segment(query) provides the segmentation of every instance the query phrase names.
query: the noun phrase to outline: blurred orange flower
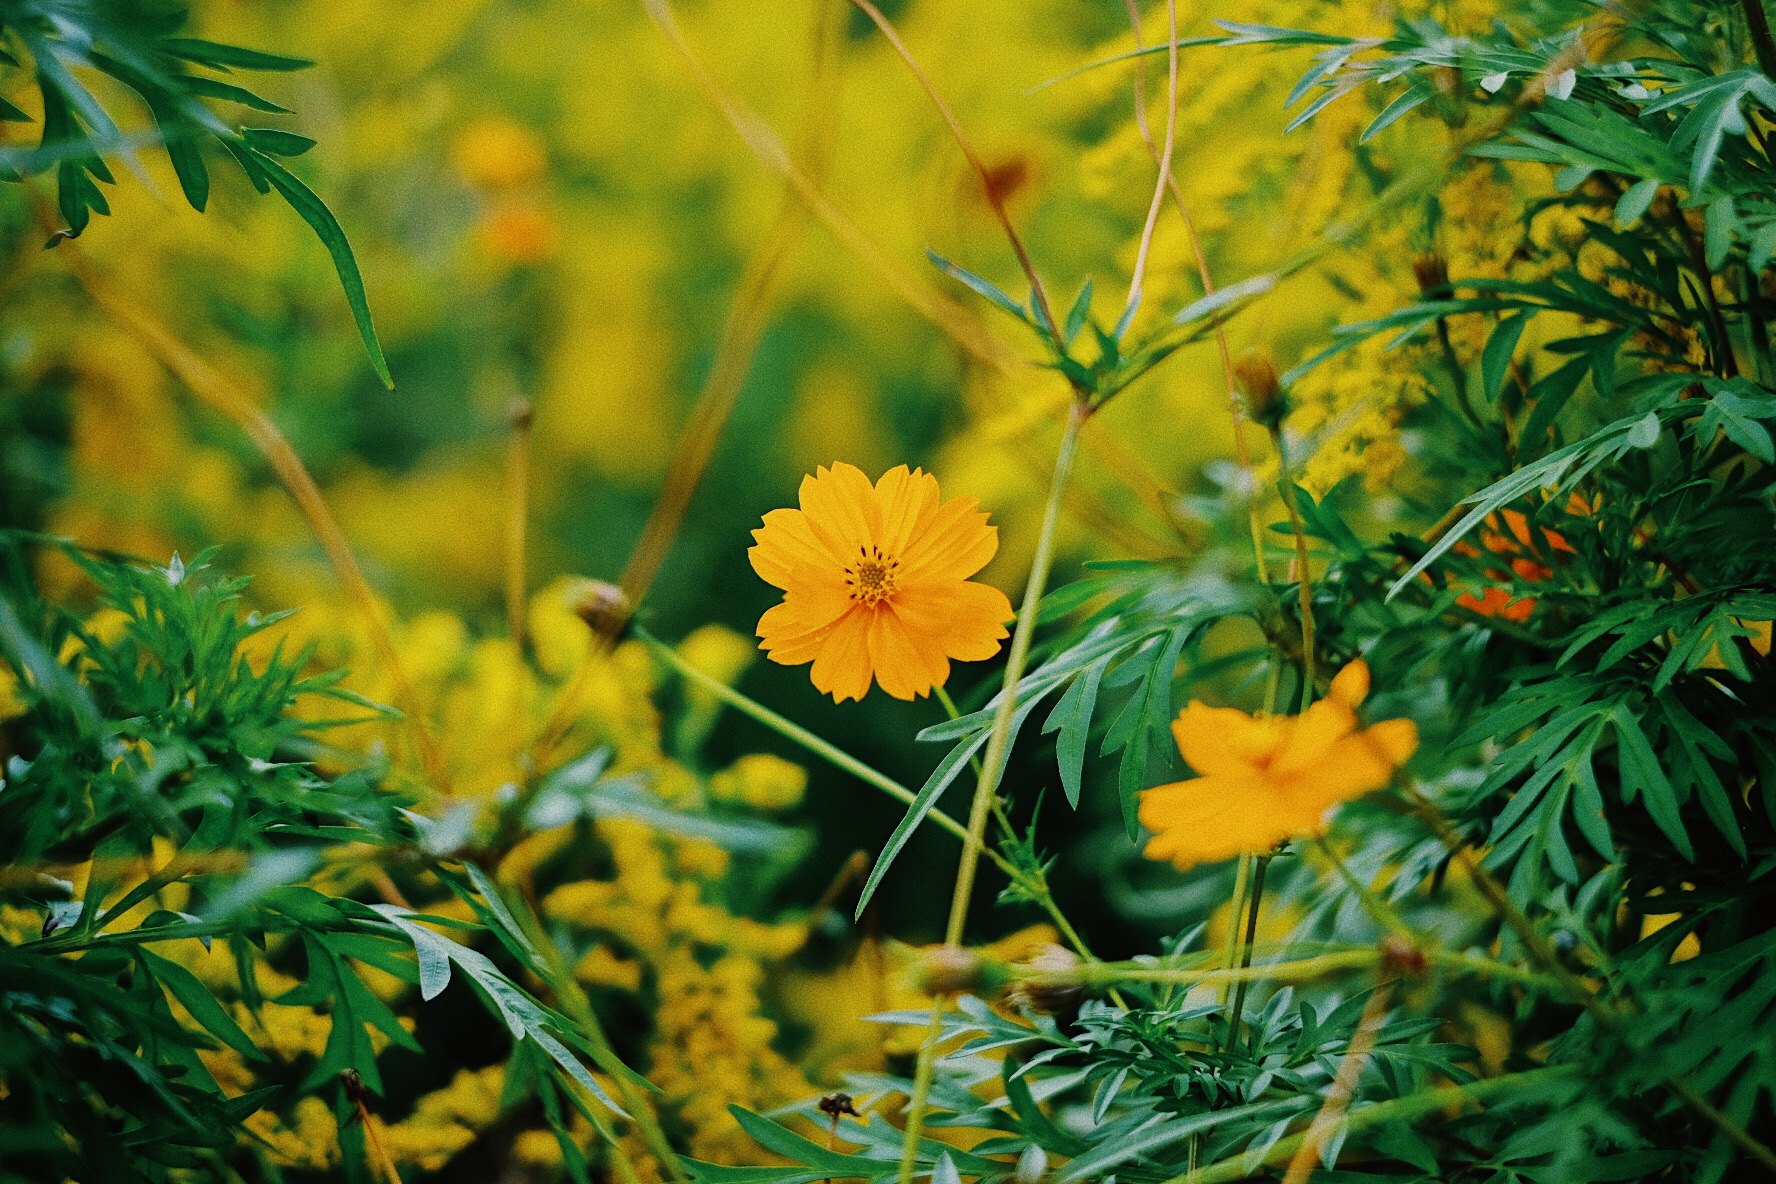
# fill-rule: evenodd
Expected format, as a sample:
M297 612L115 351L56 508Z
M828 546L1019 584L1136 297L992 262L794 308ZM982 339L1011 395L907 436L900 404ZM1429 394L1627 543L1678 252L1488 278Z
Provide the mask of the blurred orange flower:
M749 552L753 567L765 581L785 591L784 601L763 614L757 631L769 659L788 666L812 662L812 682L837 702L864 697L874 679L893 697L910 700L947 681L950 660L982 660L996 653L1014 613L1003 592L970 580L997 552L997 532L972 497L941 502L936 478L903 465L890 469L873 487L861 469L837 462L801 482L798 508L768 512Z
M1361 658L1350 663L1333 679L1328 697L1295 717L1256 717L1232 708L1213 708L1193 699L1172 726L1182 756L1199 775L1193 780L1156 787L1141 794L1139 821L1155 834L1144 851L1148 858L1170 860L1180 870L1242 854L1263 854L1289 838L1315 837L1325 830L1325 816L1331 807L1385 786L1418 747L1416 724L1406 719L1388 720L1360 730L1355 710L1368 692L1371 673Z

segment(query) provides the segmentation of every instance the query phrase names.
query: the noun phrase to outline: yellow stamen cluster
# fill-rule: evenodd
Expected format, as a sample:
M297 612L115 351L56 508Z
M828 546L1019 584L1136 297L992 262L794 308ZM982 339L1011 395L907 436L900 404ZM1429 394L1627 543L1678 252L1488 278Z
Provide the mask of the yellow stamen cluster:
M892 598L896 591L895 573L900 566L899 560L884 555L878 546L870 546L867 550L860 545L859 550L862 557L855 563L846 567L846 583L852 599L872 607Z

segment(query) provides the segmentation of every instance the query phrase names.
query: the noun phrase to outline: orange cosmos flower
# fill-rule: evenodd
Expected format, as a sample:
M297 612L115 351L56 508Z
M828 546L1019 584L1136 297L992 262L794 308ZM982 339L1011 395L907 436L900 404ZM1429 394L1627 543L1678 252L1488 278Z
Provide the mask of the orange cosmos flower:
M981 660L996 654L1014 612L1003 592L970 580L997 552L997 532L972 497L941 502L936 478L903 465L891 469L874 485L854 466L839 462L802 481L798 508L768 512L748 556L761 578L785 592L784 600L761 617L756 631L770 659L789 666L812 662L812 682L837 702L864 697L873 678L893 697L910 700L947 681L950 660Z
M1294 717L1254 717L1236 709L1212 708L1193 700L1172 725L1181 754L1198 774L1194 780L1157 787L1142 793L1138 818L1155 835L1144 851L1149 858L1170 860L1180 870L1242 854L1263 854L1290 838L1315 837L1324 832L1329 808L1385 786L1418 746L1416 725L1408 719L1389 720L1361 730L1354 710L1370 689L1370 673L1361 659L1351 662L1333 679L1328 697Z

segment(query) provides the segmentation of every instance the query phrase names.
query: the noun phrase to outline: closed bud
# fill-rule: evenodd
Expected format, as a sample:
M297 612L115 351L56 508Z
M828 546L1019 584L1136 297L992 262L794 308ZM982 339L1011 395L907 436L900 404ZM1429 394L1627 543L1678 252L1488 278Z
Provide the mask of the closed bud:
M1069 1013L1077 1006L1083 994L1083 985L1075 979L1067 978L1083 966L1083 960L1073 951L1049 942L1039 948L1033 955L1019 964L1019 968L1044 977L1019 980L1011 990L1009 1000L1014 1006L1041 1014L1058 1015Z
M1428 970L1428 960L1423 949L1405 937L1390 934L1382 939L1380 946L1384 968L1401 977L1413 978L1422 977Z
M1003 964L984 957L979 952L952 945L942 945L926 949L915 973L915 981L920 990L933 995L973 994L986 998L993 998L1003 989L1008 974Z
M1432 253L1416 257L1412 263L1413 273L1421 293L1432 296L1447 296L1450 283L1446 261L1438 254Z
M573 610L597 635L612 641L619 635L630 619L631 610L627 597L616 585L604 581L586 580L578 588L573 600Z
M1260 353L1251 353L1236 362L1234 368L1235 377L1244 396L1248 412L1254 421L1270 428L1280 422L1286 409L1276 368L1267 355Z

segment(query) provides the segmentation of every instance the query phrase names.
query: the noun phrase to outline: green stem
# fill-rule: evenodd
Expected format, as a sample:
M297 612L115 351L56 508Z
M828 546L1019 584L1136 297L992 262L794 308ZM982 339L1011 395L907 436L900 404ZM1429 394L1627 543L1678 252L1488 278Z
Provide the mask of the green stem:
M1355 1135L1374 1126L1411 1121L1448 1108L1456 1101L1477 1102L1515 1089L1539 1087L1551 1081L1577 1076L1578 1067L1562 1065L1506 1075L1458 1086L1433 1089L1369 1106L1348 1114L1342 1123L1346 1135ZM1285 1164L1309 1135L1306 1130L1279 1140L1256 1162L1243 1153L1168 1180L1163 1184L1227 1184L1251 1178L1259 1166Z
M1246 928L1240 966L1229 974L1238 973L1241 977L1229 980L1237 982L1231 1010L1226 1050L1230 1055L1237 1050L1244 1006L1248 988L1248 980L1243 974L1251 969L1251 960L1262 900L1265 877L1272 854L1257 857L1253 877L1251 897L1246 920Z
M961 714L953 699L942 685L934 685L933 692L951 721L959 719ZM970 766L978 778L984 774L979 755L971 755L969 759ZM1000 819L1008 834L1012 833L1009 821L1001 811L996 810L1000 815Z
M669 645L637 626L631 632L685 679L831 764L908 805L915 801L917 795L910 789L726 684L691 666ZM971 839L969 831L943 811L933 808L928 816L932 821L979 851L984 851L1006 874L1013 874L1011 865L979 839Z
M1315 626L1312 602L1312 590L1306 539L1297 502L1295 483L1290 474L1284 438L1280 425L1273 424L1270 430L1278 458L1280 481L1289 518L1296 556L1303 655L1303 679L1298 710L1304 712L1311 703L1316 683Z
M1015 878L1025 891L1049 917L1061 935L1086 962L1099 961L1054 900L1042 869L1038 866ZM1019 836L996 793L991 804L994 817L1006 838L1015 842ZM940 685L933 688L935 695L951 720L960 719L960 712L945 688ZM1113 988L1110 993L1114 1002L1126 1011L1128 1005ZM978 777L984 772L978 757L970 757L970 763Z
M1239 921L1245 904L1245 897L1250 881L1254 856L1243 854L1239 857L1232 897L1229 908L1228 931L1223 962L1224 968L1231 969L1238 963L1241 942ZM1225 994L1221 993L1221 999L1225 1002Z
M1419 943L1417 936L1393 907L1369 886L1361 882L1350 870L1324 835L1317 840L1320 850L1351 889L1356 892L1365 910L1388 931L1417 947Z
M1068 971L1012 971L1015 980L1039 986L1099 988L1118 983L1138 982L1193 987L1257 982L1302 983L1352 971L1371 969L1386 963L1390 955L1378 948L1363 947L1331 951L1295 960L1225 969L1217 968L1197 969L1157 966L1149 962L1099 962ZM1551 976L1475 954L1428 949L1424 953L1427 963L1449 970L1545 990L1557 990L1561 983Z
M1055 539L1063 495L1075 457L1079 436L1091 409L1079 398L1070 407L1059 448L1045 512L1008 655L1000 696L971 808L965 844L959 862L944 944L954 946L961 944L988 815L1006 760L1018 689L1028 658L1039 608L1053 560ZM940 999L933 1004L932 1019L920 1049L906 1123L899 1175L899 1184L909 1184L914 1175L925 1110L934 1069L944 1007Z

